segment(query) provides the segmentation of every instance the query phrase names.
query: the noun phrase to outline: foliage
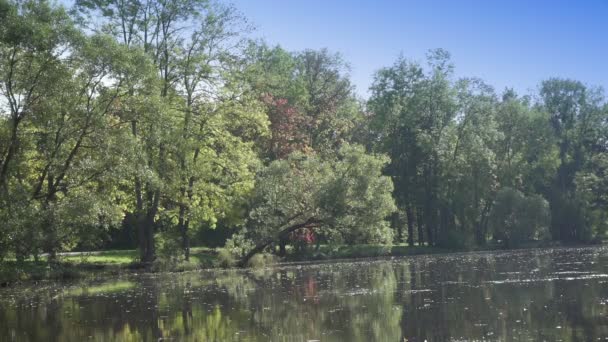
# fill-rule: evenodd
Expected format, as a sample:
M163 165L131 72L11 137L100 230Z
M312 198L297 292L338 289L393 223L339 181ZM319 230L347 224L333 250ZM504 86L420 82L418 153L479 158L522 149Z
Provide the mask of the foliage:
M278 259L274 255L266 253L261 253L255 255L248 261L247 266L252 268L254 269L258 269L263 268L276 263Z
M98 249L121 229L134 236L142 263L152 264L159 255L165 260L189 260L192 239L197 243L212 229L222 229L230 236L225 249L235 257L246 258L271 246L285 253L288 243L302 249L309 245L407 242L409 246L483 247L490 237L503 239L511 245L548 236L560 242L587 242L604 239L608 226L607 176L608 108L603 90L573 80L554 78L543 81L537 93L519 97L511 88L499 93L478 78L457 78L448 51L431 49L424 64L402 58L377 72L366 102L356 96L347 61L327 49L291 51L250 39L251 26L233 6L211 0L159 1L76 0L71 11L47 0L0 0L0 259L39 260L44 253L52 263L62 251Z
M509 188L503 188L498 193L494 205L490 214L490 224L493 236L495 239L504 241L505 245L509 247L514 247L523 242L531 240L540 240L549 238L550 211L548 202L542 196L534 195L526 197L519 191Z
M287 157L289 153L296 151L314 151L319 152L330 149L338 149L342 143L356 140L355 132L364 123L362 105L355 95L348 74L349 68L339 54L333 54L326 50L307 50L300 52L290 53L279 47L271 48L264 44L251 43L247 50L248 66L245 73L253 89L264 102L270 122L270 135L261 142L264 156L270 161Z
M392 183L388 177L382 175L382 169L388 161L386 157L366 154L362 148L358 146L344 145L336 154L316 155L293 154L287 159L273 162L258 175L247 231L243 234L257 243L253 250L262 249L272 242L277 242L291 233L303 228L310 229L327 241L357 243L392 243L392 232L384 219L396 209L391 196Z

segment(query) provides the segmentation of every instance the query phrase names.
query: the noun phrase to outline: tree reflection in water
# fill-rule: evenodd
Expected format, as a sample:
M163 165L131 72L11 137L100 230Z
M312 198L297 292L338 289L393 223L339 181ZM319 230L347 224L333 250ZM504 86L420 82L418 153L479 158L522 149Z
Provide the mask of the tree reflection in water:
M608 335L608 320L606 315L608 250L599 248L545 250L415 257L400 259L279 267L258 271L227 271L131 276L116 281L103 283L93 282L74 285L44 285L0 290L0 341L81 341L87 339L106 341L157 341L160 337L186 341L401 341L405 338L411 341L441 341L453 339L521 340L591 340Z

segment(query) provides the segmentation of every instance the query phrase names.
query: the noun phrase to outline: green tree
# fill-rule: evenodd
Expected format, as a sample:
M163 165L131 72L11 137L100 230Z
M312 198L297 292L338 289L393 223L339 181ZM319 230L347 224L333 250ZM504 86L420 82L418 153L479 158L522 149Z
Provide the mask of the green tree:
M322 151L339 148L341 143L354 141L353 134L363 121L363 113L360 101L356 97L349 78L349 68L340 55L331 53L327 50L306 50L302 52L290 53L279 47L269 47L264 44L251 43L248 50L249 66L247 70L247 76L254 89L266 105L270 123L271 134L262 145L265 156L270 161L287 157L292 151Z
M100 15L105 18L99 29L113 34L124 45L134 49L142 49L155 66L159 82L156 94L145 93L136 87L129 90L132 97L141 101L125 111L124 116L129 117L137 155L132 164L134 181L128 183L134 192L132 210L136 221L141 261L149 262L155 259L154 234L160 229L158 221L162 216L177 228L185 258L189 257L190 226L204 224L212 225L228 211L230 206L239 202L252 185L256 159L251 142L265 131L266 119L258 104L238 75L240 70L241 33L247 29L242 17L231 7L212 2L194 0L182 2L146 1L83 1L76 2L84 18Z
M456 84L457 94L458 113L452 124L445 129L440 152L441 177L438 190L442 205L440 212L441 221L437 238L442 245L463 246L474 243L481 246L486 242L487 220L497 186L496 177L496 156L493 147L498 137L497 127L494 119L496 102L494 90L479 79L462 79Z
M385 219L395 210L391 195L392 183L388 177L382 175L382 169L387 162L386 157L369 155L360 147L345 145L336 154L329 156L293 154L287 159L273 162L264 170L258 176L247 230L241 233L254 242L256 246L245 252L240 264L245 264L249 258L262 251L271 244L278 242L292 232L302 229L313 229L315 233L324 235L328 240L352 243L392 243L392 233Z
M551 79L542 83L540 92L541 100L540 107L548 113L553 132L556 139L560 162L550 190L548 196L552 212L552 233L555 239L565 241L583 241L591 239L593 228L585 222L584 204L576 194L576 175L580 172L586 172L585 168L591 161L594 155L604 152L598 147L602 145L606 113L603 104L603 95L600 90L591 89L577 81L561 79Z
M135 65L125 62L133 57L107 36L97 35L86 37L77 30L63 9L41 1L8 4L13 17L7 25L18 25L23 33L3 41L2 52L8 59L2 61L0 68L8 75L2 88L10 115L11 127L5 156L2 160L5 171L2 200L8 210L2 213L8 230L8 239L12 241L18 259L43 250L54 260L57 251L93 241L98 235L95 229L115 224L121 218L113 197L115 184L109 181L113 170L126 159L117 149L123 140L121 134L112 127L118 120L113 111L122 97L122 82L117 76ZM18 33L17 27L10 27L10 34Z
M429 244L434 244L438 225L440 166L439 146L444 132L456 115L456 101L451 79L453 68L449 60L449 54L443 50L435 50L428 53L428 72L420 65L401 58L391 67L382 69L376 74L371 97L367 105L373 114L370 124L377 150L388 154L391 158L391 163L386 171L395 181L395 198L398 204L406 212L408 232L407 237L408 244L413 245L415 236L415 226L417 226L418 243L423 244L426 237ZM398 235L401 241L403 234L399 224Z
M542 196L536 195L526 197L520 191L509 188L503 188L498 193L494 205L490 214L490 223L494 239L503 240L506 247L515 247L523 242L533 240L548 239L550 235L549 232L550 217L549 204Z

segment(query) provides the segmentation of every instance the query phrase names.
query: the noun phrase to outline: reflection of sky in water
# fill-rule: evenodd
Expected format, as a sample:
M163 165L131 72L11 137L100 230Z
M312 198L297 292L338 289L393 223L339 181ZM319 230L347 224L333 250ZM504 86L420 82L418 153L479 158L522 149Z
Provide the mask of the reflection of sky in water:
M608 299L608 249L587 248L423 256L385 260L283 266L259 271L225 271L154 275L132 275L110 282L102 281L65 285L51 284L0 290L0 341L80 341L88 339L112 341L157 341L160 337L191 341L389 341L492 340L594 340L608 335L607 303Z

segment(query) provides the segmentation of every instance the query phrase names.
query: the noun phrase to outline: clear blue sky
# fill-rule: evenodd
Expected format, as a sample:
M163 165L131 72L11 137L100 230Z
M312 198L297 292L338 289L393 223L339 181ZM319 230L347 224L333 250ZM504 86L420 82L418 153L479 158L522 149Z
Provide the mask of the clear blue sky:
M425 0L408 1L403 0L231 0L233 4L256 26L256 36L263 38L270 44L278 44L289 50L316 49L326 47L332 51L341 53L351 66L351 74L359 94L366 96L374 72L382 67L391 65L400 53L413 60L424 61L426 50L441 47L451 52L456 69L456 75L480 77L500 91L509 85L522 94L534 92L541 80L556 76L576 79L593 86L601 86L608 90L608 0L553 1L529 0L453 0L449 1Z

